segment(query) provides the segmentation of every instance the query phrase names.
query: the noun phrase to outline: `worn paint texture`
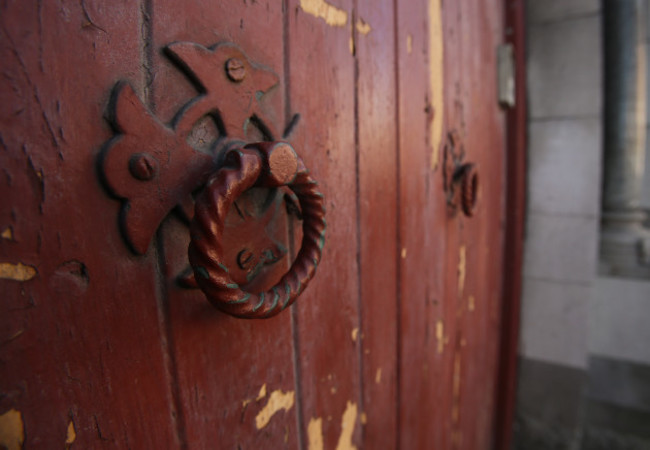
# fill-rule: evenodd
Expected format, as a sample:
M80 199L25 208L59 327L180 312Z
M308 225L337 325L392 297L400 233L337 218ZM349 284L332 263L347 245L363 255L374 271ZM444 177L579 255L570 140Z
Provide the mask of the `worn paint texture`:
M474 311L475 309L475 297L472 295L470 295L468 299L468 308L470 312Z
M457 424L459 420L460 408L460 399L461 371L461 365L460 354L457 352L454 356L453 388L453 398L452 419L453 423Z
M33 266L20 263L15 264L11 263L0 263L0 279L6 279L18 281L27 281L32 279L37 273L37 269Z
M444 326L442 320L438 320L436 324L436 334L437 346L437 350L439 354L443 352L444 348Z
M323 450L324 446L323 440L322 425L322 418L313 418L309 421L307 433L308 431L308 450Z
M381 381L382 373L382 369L380 368L378 368L376 372L375 379L375 381L378 385Z
M411 54L413 49L413 38L411 34L409 34L408 33L406 42L407 54Z
M362 19L358 19L356 23L356 28L359 33L364 36L368 34L372 29L369 23L366 22Z
M0 447L6 448L8 450L17 450L22 449L25 436L24 435L24 426L21 412L14 409L11 409L0 416Z
M337 445L336 450L356 450L357 447L353 445L352 440L355 427L357 421L358 409L356 404L348 401L347 404L346 409L343 414L341 422L341 433Z
M341 9L337 8L324 0L300 0L300 7L304 12L313 16L324 20L329 25L335 27L342 27L346 25L348 18L348 13Z
M458 294L460 297L463 293L465 284L466 272L466 246L462 245L459 249L458 270L457 268L458 274Z
M13 231L11 227L12 226L8 226L0 233L0 237L4 238L2 239L13 240Z
M261 411L256 415L256 425L257 429L261 429L265 427L276 413L281 410L287 411L294 405L295 395L295 391L283 392L280 389L272 392L267 403Z
M359 328L354 328L351 333L352 342L353 340L355 343L358 337Z
M66 439L65 443L66 445L66 449L70 448L75 441L76 439L76 432L73 421L70 421L67 430L66 435Z
M267 396L267 389L266 382L265 385L264 383L260 389L260 390L256 399L257 402Z
M429 72L431 103L434 111L433 122L430 129L431 159L431 169L435 170L439 162L439 151L442 137L443 121L444 99L443 58L443 33L441 17L441 0L429 0Z

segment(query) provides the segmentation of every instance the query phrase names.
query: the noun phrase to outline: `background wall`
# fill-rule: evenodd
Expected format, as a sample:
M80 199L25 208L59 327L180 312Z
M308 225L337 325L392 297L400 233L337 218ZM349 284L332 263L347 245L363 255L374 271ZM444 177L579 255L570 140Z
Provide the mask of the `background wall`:
M518 449L585 449L650 448L650 281L598 277L598 256L601 190L603 114L602 76L603 70L601 9L599 0L527 0L527 55L529 128L527 213L518 395L514 447ZM650 210L650 178L645 178L644 206Z

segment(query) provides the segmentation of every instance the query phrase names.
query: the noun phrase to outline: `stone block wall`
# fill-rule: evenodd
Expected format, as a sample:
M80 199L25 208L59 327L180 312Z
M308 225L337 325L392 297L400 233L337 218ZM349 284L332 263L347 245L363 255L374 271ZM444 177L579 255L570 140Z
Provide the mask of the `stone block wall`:
M601 7L600 0L527 0L527 12L528 174L526 238L524 258L517 414L513 447L517 449L623 449L650 448L650 281L598 277L598 256L602 168L603 100L603 65ZM650 210L650 170L649 166L644 201Z

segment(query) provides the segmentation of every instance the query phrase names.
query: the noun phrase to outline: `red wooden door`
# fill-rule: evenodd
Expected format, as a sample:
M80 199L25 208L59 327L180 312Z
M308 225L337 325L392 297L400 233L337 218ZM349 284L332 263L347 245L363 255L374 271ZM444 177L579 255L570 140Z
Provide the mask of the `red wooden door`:
M0 49L3 76L0 82L0 155L2 200L0 214L0 444L8 448L236 448L373 449L491 448L494 439L502 293L505 205L505 115L497 102L496 49L505 32L502 0L441 2L437 0L411 2L339 0L231 1L169 0L2 2ZM171 130L188 101L211 90L204 84L223 77L223 61L200 63L204 72L191 71L168 46L174 42L196 43L207 53L214 44L233 42L272 82L246 98L243 106L258 105L253 122L232 119L243 98L224 95L239 81L220 85L212 119L199 118L184 141L194 149L233 137L247 141L267 140L295 124L288 139L318 182L327 208L327 240L316 276L292 307L267 320L245 320L225 315L207 302L203 293L179 281L187 272L191 202L183 201L151 226L155 233L139 253L125 239L124 217L158 206L173 186L160 182L144 203L119 201L134 180L107 186L101 157L130 129L143 130L142 117L104 118L115 113L111 101L119 82L128 82L135 94L128 102L151 115L151 127ZM271 241L280 251L252 280L268 288L286 269L300 246L300 219L280 193L259 189L246 195L228 217L223 245L232 265L248 251L259 260ZM463 214L461 165L469 162L478 173L477 206L472 217ZM159 151L149 138L145 131L141 152ZM178 176L189 186L197 180L179 170Z

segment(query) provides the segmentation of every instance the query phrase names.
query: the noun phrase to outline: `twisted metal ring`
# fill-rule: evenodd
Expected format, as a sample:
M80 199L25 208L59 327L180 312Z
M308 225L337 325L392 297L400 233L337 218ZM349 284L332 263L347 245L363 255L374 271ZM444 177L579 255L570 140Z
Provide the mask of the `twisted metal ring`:
M293 303L313 277L320 261L325 240L324 197L317 189L318 184L310 175L301 159L289 144L283 143L265 142L247 145L243 148L230 150L226 156L224 166L213 175L196 201L195 214L190 228L191 240L188 251L197 284L215 307L230 315L242 318L266 318L274 316ZM235 199L252 186L273 187L287 185L296 195L299 201L303 218L303 235L301 247L295 260L286 274L270 289L260 293L245 292L230 276L228 269L224 263L223 236L226 216Z

